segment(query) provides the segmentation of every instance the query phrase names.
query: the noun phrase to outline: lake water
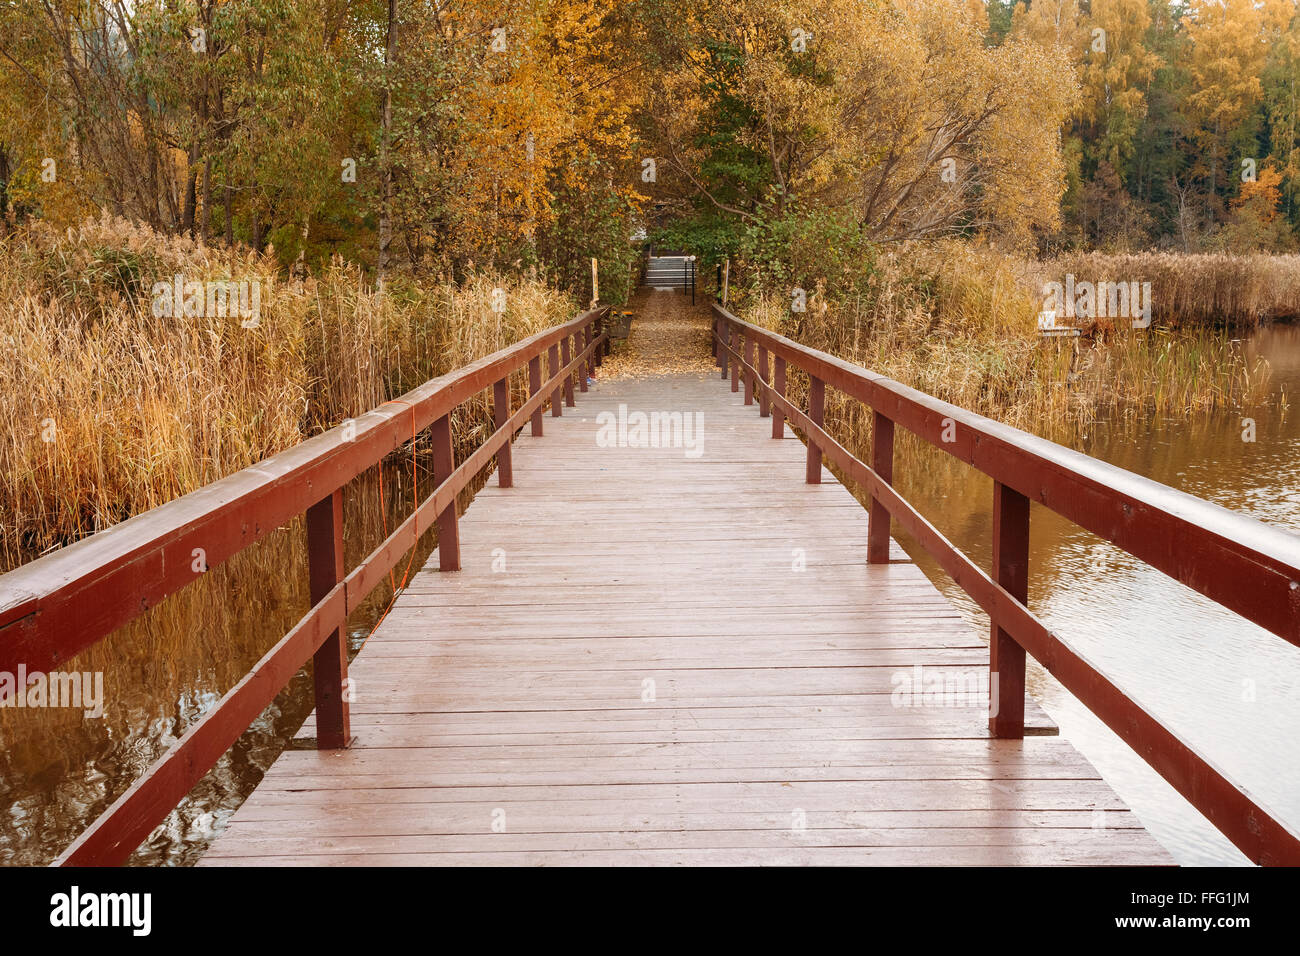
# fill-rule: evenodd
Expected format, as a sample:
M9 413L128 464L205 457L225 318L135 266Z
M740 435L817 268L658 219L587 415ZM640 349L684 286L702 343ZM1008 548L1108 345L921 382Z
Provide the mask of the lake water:
M53 860L273 646L308 609L303 522L278 530L75 659L69 669L104 673L106 714L100 719L84 718L80 710L0 710L0 865L43 865ZM300 672L130 860L133 865L192 865L292 738L313 708L313 689L307 671ZM347 487L344 497L346 566L353 567L410 513L412 498L410 460L383 465L385 492L381 509L377 469ZM355 652L373 628L393 592L386 581L348 620L349 647ZM412 561L417 571L437 542L431 532L423 537ZM432 484L422 453L420 486L426 492ZM400 563L395 578L400 581L406 562Z
M300 526L278 532L254 548L242 567L237 559L90 651L104 665L108 714L100 721L58 711L5 712L0 725L0 864L43 864L54 858L287 630L306 609ZM1057 633L1084 652L1123 688L1282 817L1300 827L1300 650L1248 623L1037 506L1031 518L1031 605ZM1281 395L1300 396L1300 326L1278 326L1254 333L1244 347L1273 365L1273 399L1264 406L1182 420L1123 418L1101 423L1075 444L1088 454L1287 529L1300 532L1300 409L1286 415ZM1168 850L1183 864L1244 864L1241 854L1096 718L1031 661L1030 690ZM312 709L310 683L300 674L131 861L138 864L193 864ZM899 488L958 546L987 568L990 558L992 483L939 451L918 452L896 467ZM346 497L349 568L382 539L385 511L390 529L410 507L409 463L388 466L384 513L373 481L359 482ZM916 547L903 543L975 627L988 634L984 615ZM389 595L382 592L349 623L354 649L368 633ZM1256 442L1242 441L1242 417L1256 420ZM434 544L426 540L415 560L417 568ZM83 655L78 670L96 661Z
M1253 795L1256 800L1300 830L1300 648L1286 643L1036 504L1031 512L1030 605L1051 629L1093 661L1125 691ZM1080 451L1286 530L1300 533L1300 407L1287 411L1283 398L1300 396L1300 326L1281 325L1256 331L1244 344L1248 357L1262 356L1272 365L1272 398L1263 406L1199 415L1194 419L1123 417L1100 423L1074 444ZM1042 669L1030 661L1029 689L1180 864L1245 864L1247 859L1126 745ZM899 489L960 548L987 569L991 559L991 481L936 451L916 455L923 468L895 467ZM987 617L909 541L903 545L969 620L987 635ZM1255 442L1243 441L1243 418L1255 420Z

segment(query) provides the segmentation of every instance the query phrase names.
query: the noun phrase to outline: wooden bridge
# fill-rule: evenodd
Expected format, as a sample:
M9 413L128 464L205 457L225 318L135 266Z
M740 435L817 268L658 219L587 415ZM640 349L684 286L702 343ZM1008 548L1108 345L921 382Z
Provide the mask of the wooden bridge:
M313 660L318 709L301 733L319 748L284 751L205 857L203 864L1166 864L1172 862L1097 773L1024 694L1025 652L1033 655L1257 863L1300 862L1298 835L1102 675L1027 609L1029 501L1046 505L1293 643L1300 641L1300 539L934 399L714 310L714 351L723 379L686 376L588 383L608 348L603 312L590 312L423 387L338 430L0 578L0 667L52 668L193 579L191 549L203 545L213 565L305 510L313 608L273 650L59 858L65 865L122 863L308 660ZM894 427L906 428L994 477L994 572L978 569L891 488ZM357 569L342 566L342 488L423 429L433 437L436 491ZM340 633L345 618L435 524L440 547L352 662ZM907 530L993 619L990 641L980 639L890 538L891 520ZM822 428L827 386L873 408L871 464L856 459ZM496 433L458 465L451 440L450 413L485 389L493 393ZM455 496L495 460L495 478L459 516ZM871 496L866 511L824 466L823 457ZM527 370L528 396L514 408L509 381Z

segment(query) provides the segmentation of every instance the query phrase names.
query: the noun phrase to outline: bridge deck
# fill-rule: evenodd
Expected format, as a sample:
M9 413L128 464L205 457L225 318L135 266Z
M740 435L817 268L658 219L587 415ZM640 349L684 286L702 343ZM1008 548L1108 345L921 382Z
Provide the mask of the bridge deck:
M463 572L441 575L435 558L417 577L352 664L354 748L343 752L285 751L204 858L203 864L1146 864L1172 861L1086 760L1062 737L1043 735L1012 742L989 739L981 707L893 706L897 675L986 672L988 648L895 544L897 564L865 565L866 512L827 472L821 485L804 485L804 446L796 439L770 440L770 425L717 378L680 377L599 383L560 419L545 418L545 438L521 437L514 448L514 489L484 488L461 520ZM694 459L677 449L598 447L596 415L624 404L633 410L703 412L703 455Z

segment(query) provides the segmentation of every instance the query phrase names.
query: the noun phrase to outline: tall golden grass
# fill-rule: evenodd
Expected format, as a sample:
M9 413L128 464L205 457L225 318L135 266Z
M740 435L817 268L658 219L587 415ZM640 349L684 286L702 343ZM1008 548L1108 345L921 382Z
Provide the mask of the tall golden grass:
M1264 360L1248 361L1228 331L1198 328L1117 333L1105 340L1041 340L1035 323L1041 300L1032 292L1031 265L970 243L905 244L880 254L864 290L851 298L813 295L804 314L791 313L788 295L751 291L741 307L742 317L953 403L1060 441L1110 408L1126 407L1166 414L1256 403L1268 396L1269 368Z
M0 865L46 865L115 799L296 623L308 605L305 536L300 519L272 533L85 651L62 669L103 674L105 713L101 719L88 719L76 708L0 709L0 791L12 812L0 815ZM237 807L313 708L309 669L298 676L132 858L133 864L193 864L207 846L206 837ZM385 466L386 493L381 504L376 469L349 486L344 499L346 565L353 568L411 508L410 454ZM347 635L354 649L369 632L394 593L386 581L349 617ZM418 570L436 543L434 534L425 535L412 560Z
M379 297L358 269L337 260L305 282L283 282L273 257L209 248L106 217L58 234L39 225L0 246L0 571L213 481L445 373L573 315L577 304L535 279L483 274L460 284L439 280L395 282ZM69 662L71 668L104 674L106 714L99 722L64 709L0 709L0 790L15 812L0 819L0 863L45 864L58 853L293 625L307 604L302 520L283 527ZM310 687L301 674L135 857L136 862L191 862L216 821L230 814L312 707ZM345 560L354 567L413 506L412 465L427 465L427 447L403 448L345 493ZM151 287L177 275L187 281L242 280L261 282L259 325L245 329L238 317L154 316ZM453 427L459 446L477 445L491 424L486 395L458 411ZM393 592L386 582L349 620L353 646L368 632ZM413 555L416 569L435 543L429 534ZM496 287L507 292L505 313L491 309Z
M1225 325L1251 328L1263 321L1300 318L1300 255L1232 254L1185 254L1147 252L1130 254L1075 253L1045 261L1026 271L1031 292L1037 293L1046 282L1063 282L1066 274L1073 274L1078 281L1151 282L1152 318L1158 325L1219 327Z
M534 279L481 275L461 284L409 281L377 296L358 268L336 259L317 276L296 282L281 281L273 256L215 249L107 217L58 234L40 226L0 246L0 440L0 570L148 509L269 456L351 416L362 413L420 383L572 316L576 304ZM245 280L262 284L258 327L245 328L238 317L154 316L151 287L177 275L186 281ZM505 313L491 311L491 293L499 286L508 292Z

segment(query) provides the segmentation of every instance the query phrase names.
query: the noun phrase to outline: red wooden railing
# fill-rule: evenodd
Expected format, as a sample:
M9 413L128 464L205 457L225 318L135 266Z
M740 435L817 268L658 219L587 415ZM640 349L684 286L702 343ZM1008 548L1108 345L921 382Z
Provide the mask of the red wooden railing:
M950 404L746 322L714 304L714 357L736 392L743 382L745 404L752 404L757 390L760 415L773 418L773 437L783 437L786 419L807 439L807 482L819 482L823 456L870 494L867 552L870 564L888 562L891 519L912 536L991 619L990 667L998 700L989 728L997 737L1018 738L1024 733L1025 653L1029 653L1130 746L1252 860L1262 864L1300 864L1300 835L1107 678L1027 609L1030 501L1039 503L1291 643L1300 645L1300 537L1296 536ZM896 424L993 478L993 574L976 565L891 487ZM870 466L850 453L823 428L827 385L873 410L873 434ZM807 413L786 398L789 368L801 369L809 378Z
M213 568L305 511L312 608L271 650L58 858L57 865L120 865L208 771L307 662L313 659L319 748L340 748L350 740L346 695L347 647L342 628L347 618L429 529L437 525L441 570L459 569L456 497L496 456L501 487L512 485L511 439L527 420L534 436L543 434L543 408L549 400L553 417L574 403L573 376L585 393L588 375L610 349L605 324L608 308L586 313L425 384L363 416L192 493L80 541L0 577L0 671L49 671L196 579L195 548ZM431 431L435 488L408 519L350 573L344 572L341 490L344 486L425 428ZM496 431L457 466L449 416L459 405L492 388ZM511 412L509 376L528 366L529 398ZM545 352L549 376L543 383L540 363Z

